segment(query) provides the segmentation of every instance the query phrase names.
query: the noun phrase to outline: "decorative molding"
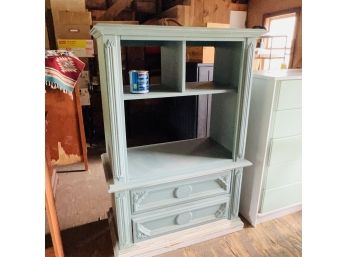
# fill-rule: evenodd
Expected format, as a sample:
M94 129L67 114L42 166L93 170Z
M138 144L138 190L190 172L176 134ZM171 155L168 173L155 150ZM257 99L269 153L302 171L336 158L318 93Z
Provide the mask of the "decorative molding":
M219 209L215 212L215 217L218 218L222 218L224 215L226 211L226 203L225 203L221 205Z
M242 177L242 173L243 169L241 168L237 169L233 172L234 179L232 180L234 181L233 186L233 190L231 198L231 218L239 217L238 216L239 208L239 204L241 187Z
M142 240L147 238L151 236L151 231L142 225L138 223L136 226L136 235L137 239Z
M105 48L117 47L116 46L116 45L115 41L108 39L107 39L105 43Z
M247 51L246 58L247 61L245 65L244 78L244 87L242 107L242 111L241 115L239 139L238 149L237 160L240 160L244 158L247 129L249 113L250 97L251 93L252 77L252 68L254 52L254 43L255 39L251 39L251 42L249 42L246 51Z
M184 225L190 223L192 220L193 215L191 211L183 213L177 215L175 219L175 223L178 225Z
M131 217L130 211L129 198L129 191L123 191L115 193L115 205L116 211L115 209L116 216L117 228L119 245L120 249L122 249L132 245L133 244L132 239Z
M141 205L142 202L148 194L148 191L135 191L137 192L132 192L133 207L134 211L138 210Z
M216 179L216 181L224 190L228 190L229 182L229 175L224 175L226 176L221 176Z
M122 81L122 74L117 67L121 67L121 59L120 55L121 49L119 37L109 37L104 44L105 64L106 74L107 90L109 111L111 146L112 157L111 160L111 165L114 177L119 181L127 181L127 154L125 146L126 145L124 117L124 110L123 101L119 101L122 97L123 92Z

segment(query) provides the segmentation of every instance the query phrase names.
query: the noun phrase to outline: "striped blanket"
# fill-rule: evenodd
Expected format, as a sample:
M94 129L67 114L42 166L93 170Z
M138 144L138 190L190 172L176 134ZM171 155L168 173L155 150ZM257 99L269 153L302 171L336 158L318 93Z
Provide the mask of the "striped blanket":
M85 65L85 63L80 60L74 55L70 52L65 50L46 50L45 59L45 85L55 89L57 88L68 94L72 96L73 91L77 80Z

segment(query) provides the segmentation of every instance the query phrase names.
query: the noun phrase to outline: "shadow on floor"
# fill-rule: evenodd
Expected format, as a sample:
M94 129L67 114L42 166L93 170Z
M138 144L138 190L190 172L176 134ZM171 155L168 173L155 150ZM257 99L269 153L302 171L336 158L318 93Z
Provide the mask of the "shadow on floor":
M107 219L98 221L87 224L73 228L68 229L61 232L63 244L65 255L65 257L114 257L113 252L108 221ZM53 246L49 235L46 238L46 248Z

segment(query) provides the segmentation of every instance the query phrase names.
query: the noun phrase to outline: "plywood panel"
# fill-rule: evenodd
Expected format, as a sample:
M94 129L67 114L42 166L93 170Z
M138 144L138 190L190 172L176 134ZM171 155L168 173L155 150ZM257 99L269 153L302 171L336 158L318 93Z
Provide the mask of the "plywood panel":
M47 145L48 145L51 157L51 164L55 166L69 165L79 163L83 163L85 169L87 169L87 156L86 141L84 131L80 102L79 101L79 93L75 93L79 90L78 84L74 91L73 98L57 89L53 89L46 87L45 102L45 109L47 113Z

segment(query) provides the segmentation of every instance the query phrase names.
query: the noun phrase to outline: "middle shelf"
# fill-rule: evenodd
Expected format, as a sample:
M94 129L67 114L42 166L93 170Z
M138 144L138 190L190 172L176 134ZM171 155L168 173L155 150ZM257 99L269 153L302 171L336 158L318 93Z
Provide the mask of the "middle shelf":
M132 188L139 188L167 183L211 175L243 167L250 166L252 163L247 160L243 160L233 161L231 152L210 138L202 138L200 139L193 139L138 147L128 148L127 152L128 156L128 166L129 180L126 184L113 179L109 159L106 153L102 155L102 159L105 173L108 183L108 189L110 193L125 190Z
M176 97L185 96L198 95L211 94L230 93L235 92L235 89L221 87L217 87L214 82L185 82L185 91L181 92L176 92L169 89L163 86L158 84L150 85L150 92L145 94L134 94L130 93L129 86L125 86L124 89L123 100L127 100L149 99L154 98Z

